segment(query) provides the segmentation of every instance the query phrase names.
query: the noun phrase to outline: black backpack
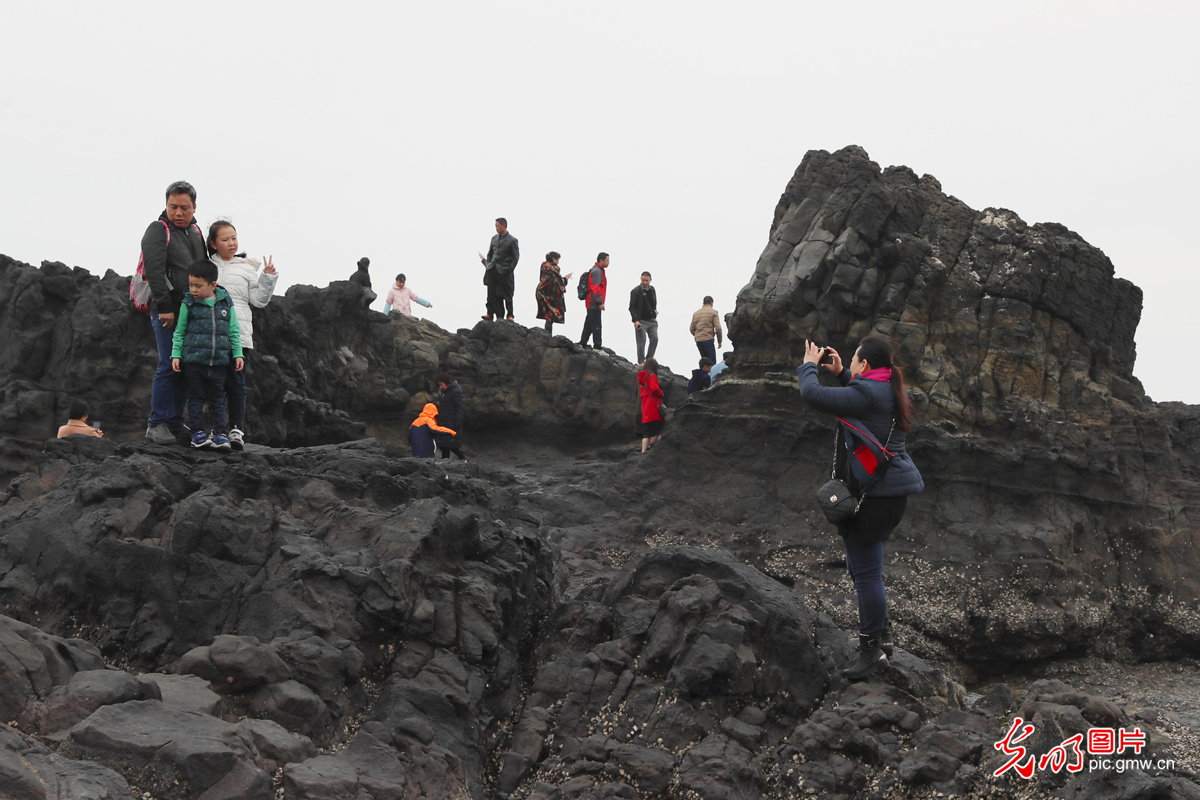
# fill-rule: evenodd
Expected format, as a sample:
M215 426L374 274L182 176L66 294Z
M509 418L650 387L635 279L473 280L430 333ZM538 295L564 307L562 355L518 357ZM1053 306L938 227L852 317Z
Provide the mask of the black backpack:
M590 269L584 271L579 280L577 286L577 295L579 300L586 300L589 292L589 287Z

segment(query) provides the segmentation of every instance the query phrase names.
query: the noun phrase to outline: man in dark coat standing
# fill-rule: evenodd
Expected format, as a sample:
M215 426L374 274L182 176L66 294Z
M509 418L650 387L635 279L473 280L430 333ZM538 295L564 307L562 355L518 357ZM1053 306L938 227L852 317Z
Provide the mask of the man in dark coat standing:
M188 269L195 261L206 259L204 236L195 222L196 190L186 181L176 181L166 189L166 208L157 220L149 225L141 241L143 271L152 291L151 324L155 335L159 360L151 386L151 415L147 423L146 438L157 444L173 444L176 440L176 433L186 433L183 416L183 406L187 392L171 365L172 336L183 297L188 288Z
M490 321L494 318L506 317L510 321L514 320L513 299L515 288L514 272L519 258L518 240L507 232L507 221L504 217L495 219L496 234L493 236L486 256L480 254L481 262L485 268L483 281L487 289L486 313L482 318Z
M369 258L363 257L357 263L358 268L356 272L351 275L349 279L350 281L358 284L367 290L372 290L372 285L368 269L370 263Z

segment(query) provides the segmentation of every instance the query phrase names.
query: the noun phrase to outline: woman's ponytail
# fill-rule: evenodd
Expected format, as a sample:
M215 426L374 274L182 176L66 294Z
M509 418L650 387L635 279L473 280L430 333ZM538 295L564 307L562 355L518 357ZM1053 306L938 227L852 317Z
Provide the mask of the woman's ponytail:
M890 384L893 392L895 412L896 427L903 432L907 432L911 429L913 409L907 394L903 375L899 367L894 364L892 343L882 335L870 334L861 340L859 346L859 358L868 362L872 368L891 367Z

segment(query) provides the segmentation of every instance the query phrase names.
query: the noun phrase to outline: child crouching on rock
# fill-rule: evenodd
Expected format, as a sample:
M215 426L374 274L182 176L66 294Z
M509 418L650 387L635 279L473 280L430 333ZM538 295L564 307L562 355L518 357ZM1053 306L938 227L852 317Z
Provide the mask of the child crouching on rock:
M439 426L436 421L438 408L432 403L427 403L420 414L410 427L408 434L413 456L420 458L435 458L437 446L435 439L436 434L440 433L453 437L456 432L449 428Z
M228 293L217 284L218 267L209 260L199 260L189 268L189 293L184 295L173 338L172 351L172 369L183 373L187 389L188 422L192 430L191 446L195 448L211 447L225 452L232 449L226 430L225 397L225 371L232 361L237 372L245 368L236 313ZM212 423L212 436L205 432L203 413L206 401Z

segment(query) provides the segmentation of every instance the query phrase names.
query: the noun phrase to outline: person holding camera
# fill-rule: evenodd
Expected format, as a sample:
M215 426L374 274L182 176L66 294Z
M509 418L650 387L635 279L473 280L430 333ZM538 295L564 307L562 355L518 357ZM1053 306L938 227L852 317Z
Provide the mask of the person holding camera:
M851 435L845 430L847 446L836 448L834 475L845 475L851 491L861 500L852 514L838 525L846 555L847 569L855 584L859 613L859 643L857 659L841 673L850 680L861 680L886 667L893 643L882 576L883 544L904 517L908 496L924 490L922 476L905 449L906 437L912 426L913 408L906 394L903 374L894 363L892 346L885 337L873 334L862 338L847 370L836 350L806 341L805 359L797 370L802 396L813 409L838 415L841 428L852 427L860 437L870 434L890 457L881 476L875 476L862 494L850 459L875 458L860 447L850 452ZM821 366L837 377L841 387L820 386L817 367Z

